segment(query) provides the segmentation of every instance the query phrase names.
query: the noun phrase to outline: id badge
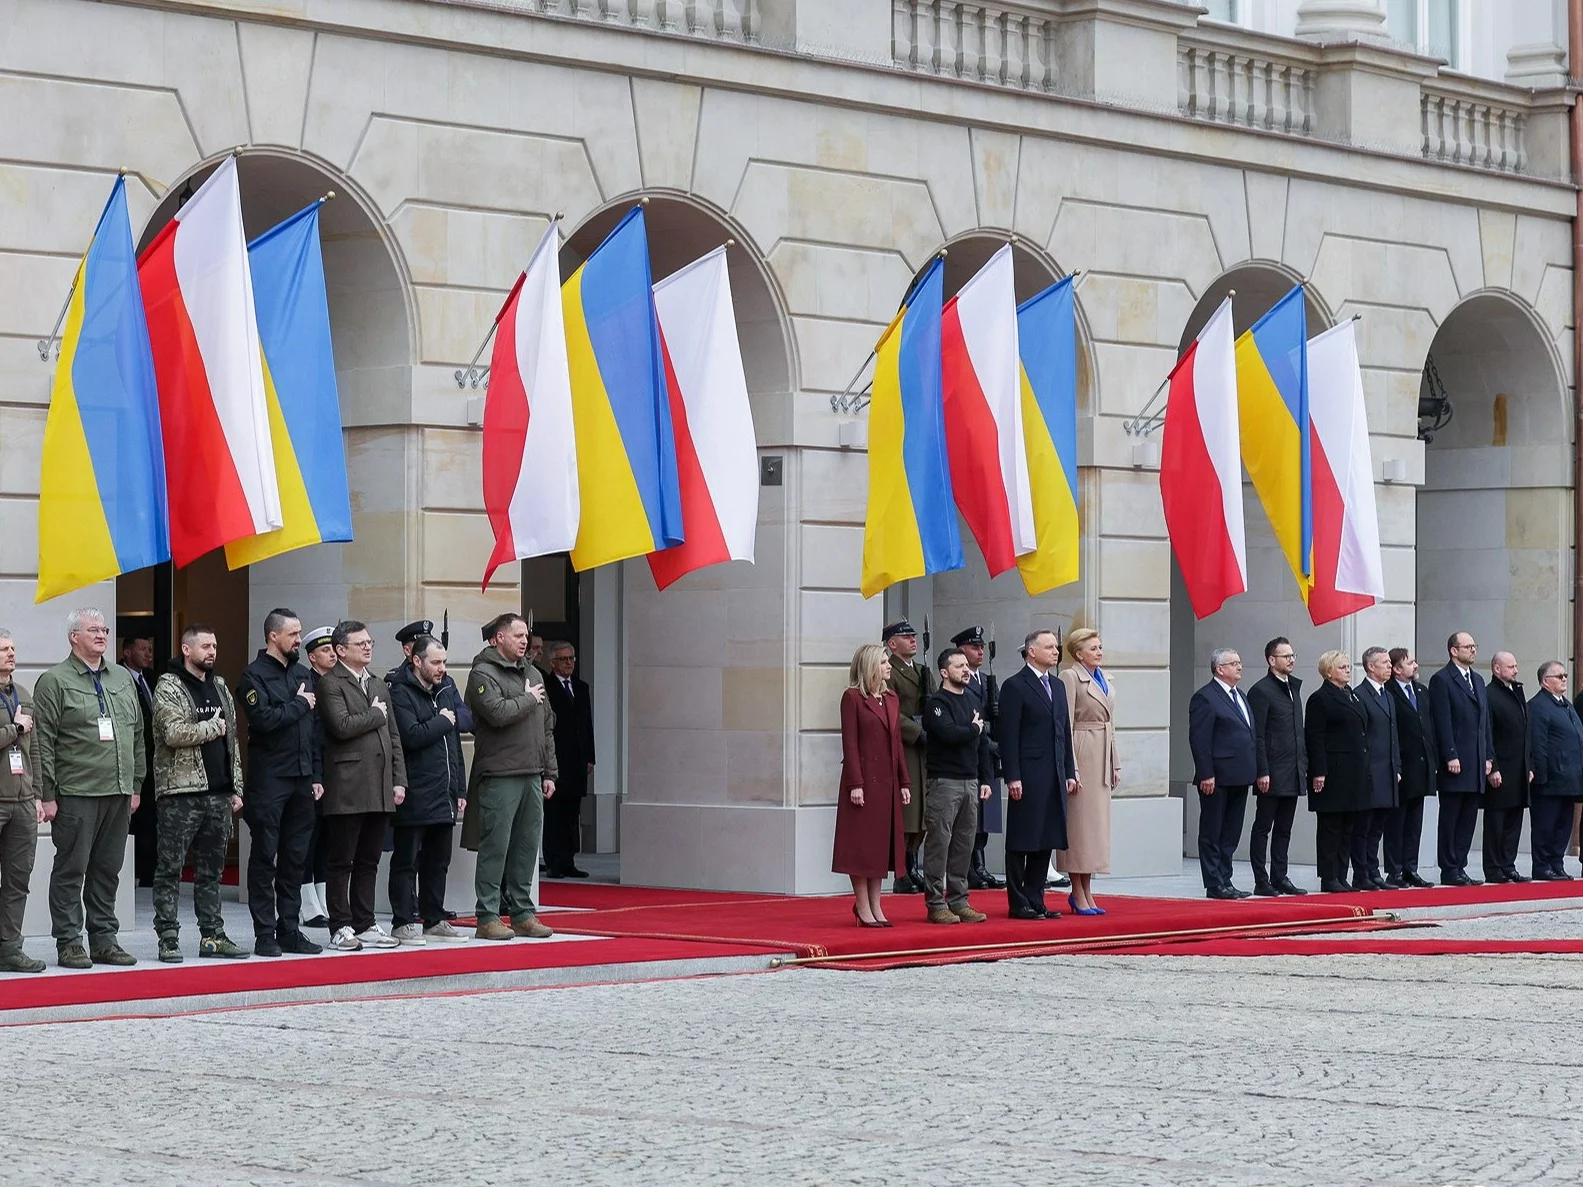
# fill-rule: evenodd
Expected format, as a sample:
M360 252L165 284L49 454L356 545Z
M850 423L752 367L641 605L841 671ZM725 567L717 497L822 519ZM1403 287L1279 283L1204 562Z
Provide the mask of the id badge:
M98 722L99 740L103 742L114 741L113 723L112 719L107 716L100 716Z
M14 746L9 749L9 769L11 775L18 776L24 774L23 756L19 747Z

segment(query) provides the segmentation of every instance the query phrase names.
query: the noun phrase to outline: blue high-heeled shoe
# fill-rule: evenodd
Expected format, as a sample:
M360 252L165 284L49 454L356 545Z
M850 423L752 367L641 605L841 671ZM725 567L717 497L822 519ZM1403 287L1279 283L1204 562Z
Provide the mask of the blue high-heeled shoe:
M1105 910L1097 907L1087 908L1077 906L1075 898L1075 894L1068 896L1069 906L1075 914L1082 916L1095 916L1107 914Z

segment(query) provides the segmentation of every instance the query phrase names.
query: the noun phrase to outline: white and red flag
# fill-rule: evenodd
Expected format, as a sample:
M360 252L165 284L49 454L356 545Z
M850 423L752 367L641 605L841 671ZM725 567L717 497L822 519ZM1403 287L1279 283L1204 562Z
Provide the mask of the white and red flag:
M1353 323L1351 318L1308 341L1307 349L1312 471L1313 551L1310 580L1304 594L1313 623L1318 626L1367 607L1384 598L1383 569L1364 396Z
M277 481L247 245L243 225L235 156L227 158L165 226L139 259L138 270L154 363L164 449L172 558L178 568L227 543L279 529L284 524Z
M1195 616L1201 619L1218 610L1227 599L1245 591L1247 578L1234 339L1231 300L1225 299L1171 372L1163 433L1160 484L1169 539L1186 583Z
M483 421L482 458L484 504L496 539L483 580L485 590L497 567L510 561L571 550L576 542L580 521L580 500L569 369L558 261L561 242L558 220L552 222L498 315Z
M1002 247L944 307L942 318L942 380L947 449L955 503L978 543L991 577L1015 567L1017 557L1035 551L1037 540L1024 436L1020 354L1012 253L1009 245Z
M726 252L723 246L652 286L664 353L683 514L684 543L647 554L656 585L662 589L692 570L731 560L753 561L758 507L757 444L737 334Z

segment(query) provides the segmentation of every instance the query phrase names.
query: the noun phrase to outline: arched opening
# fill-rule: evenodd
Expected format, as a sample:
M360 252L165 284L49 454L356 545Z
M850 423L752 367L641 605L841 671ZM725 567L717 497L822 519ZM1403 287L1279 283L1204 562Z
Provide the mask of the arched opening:
M787 561L788 465L761 484L755 563L733 562L693 573L661 592L642 558L576 575L562 556L524 564L524 607L542 621L538 601L559 598L567 607L561 628L579 648L579 666L592 691L598 761L582 811L582 850L619 853L622 880L657 885L741 884L745 879L721 845L706 845L696 812L705 808L793 805L796 792L786 774L795 767L794 685L787 679L785 640L792 635ZM649 193L645 213L653 278L660 280L729 240L728 267L745 374L760 442L785 440L778 427L789 417L798 368L783 302L757 245L728 216L688 195ZM570 232L561 259L563 277L580 265L638 199L632 194L601 209Z
M1417 495L1417 646L1422 663L1445 663L1445 639L1455 630L1472 632L1486 660L1497 648L1514 652L1529 680L1538 662L1571 654L1570 551L1572 547L1571 428L1566 387L1550 337L1531 310L1506 293L1478 293L1457 304L1433 338L1420 387L1420 438L1426 441L1424 484Z
M1299 673L1307 689L1315 686L1314 661L1322 651L1343 645L1344 624L1338 622L1319 628L1312 627L1293 577L1251 484L1244 479L1248 590L1202 621L1196 620L1174 556L1171 563L1170 633L1170 784L1172 795L1183 795L1191 785L1193 763L1185 726L1192 693L1208 679L1209 652L1222 645L1239 649L1244 666L1245 686L1264 676L1263 645L1276 635L1290 638L1299 658ZM1185 351L1223 300L1231 294L1234 332L1240 336L1301 280L1295 272L1272 262L1256 262L1238 266L1219 276L1204 293L1183 330L1178 350ZM1333 314L1311 286L1305 289L1308 337L1312 337L1333 325ZM1185 852L1196 854L1198 796L1184 795ZM1293 856L1312 842L1301 836L1294 843ZM1299 829L1303 828L1307 813L1300 814Z

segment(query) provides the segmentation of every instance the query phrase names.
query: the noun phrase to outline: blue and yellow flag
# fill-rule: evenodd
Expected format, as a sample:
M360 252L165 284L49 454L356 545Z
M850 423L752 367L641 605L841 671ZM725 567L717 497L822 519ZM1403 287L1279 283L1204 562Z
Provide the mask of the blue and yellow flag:
M684 535L678 467L659 326L655 310L644 213L641 206L631 210L561 288L570 377L580 499L580 522L571 560L576 571L682 544Z
M1017 310L1025 445L1032 496L1037 545L1034 551L1017 558L1017 566L1027 592L1033 596L1078 580L1080 537L1077 476L1077 365L1073 277L1067 277L1021 304Z
M1300 587L1306 588L1312 553L1312 508L1305 293L1301 285L1294 287L1235 342L1235 357L1242 460L1271 524L1282 551Z
M279 485L283 523L282 528L226 544L227 564L233 569L320 542L350 541L353 537L345 454L319 232L319 201L261 235L248 246L275 465Z
M123 177L117 179L77 273L66 316L43 442L41 469L37 602L170 559L163 445L152 355L140 289Z
M867 598L897 582L962 567L964 562L945 439L941 347L943 261L937 258L916 282L906 302L877 344L870 408L868 456L869 483L861 582L861 593Z

